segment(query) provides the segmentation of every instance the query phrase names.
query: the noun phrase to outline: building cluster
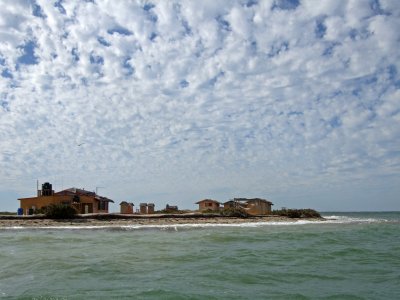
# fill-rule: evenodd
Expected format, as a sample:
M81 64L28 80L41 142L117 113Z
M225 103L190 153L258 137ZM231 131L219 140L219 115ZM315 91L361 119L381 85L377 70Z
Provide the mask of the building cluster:
M199 206L199 211L219 211L222 209L242 209L250 215L268 215L272 213L272 207L273 203L265 199L257 198L235 198L226 202L222 203L216 200L209 199L205 199L197 202Z
M133 203L129 203L125 201L122 201L120 204L120 213L123 214L131 214L135 213L146 214L154 214L155 210L155 204L153 203L140 203L139 209L135 209L137 210L135 211Z
M59 204L73 207L79 214L102 213L109 213L109 202L114 203L114 201L106 197L100 196L93 192L87 191L83 189L73 188L66 189L55 193L50 183L46 182L42 186L41 190L37 189L37 197L22 198L18 199L20 202L19 214L31 215L46 208L51 205ZM217 212L223 209L240 209L245 211L250 215L267 215L271 213L272 202L265 199L257 198L235 198L224 203L210 199L206 199L196 202L199 206L199 212ZM155 214L155 203L140 203L138 208L135 211L135 205L130 202L122 201L120 204L120 214ZM167 204L163 211L169 213L178 212L178 207Z

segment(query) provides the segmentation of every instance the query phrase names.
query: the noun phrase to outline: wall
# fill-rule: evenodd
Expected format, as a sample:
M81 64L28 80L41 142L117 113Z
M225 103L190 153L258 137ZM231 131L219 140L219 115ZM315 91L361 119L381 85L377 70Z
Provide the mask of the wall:
M256 201L249 201L247 207L247 212L252 215L264 215L271 214L271 205L263 201L259 200L254 200Z
M211 201L203 201L199 203L199 210L202 211L210 210L219 211L220 207L219 204Z
M154 204L148 204L148 206L147 213L150 214L154 214L154 209L155 211L154 207L155 208Z
M133 214L133 206L127 203L125 204L121 204L120 207L120 213L123 214Z
M140 213L143 214L147 214L147 204L145 203L141 203L140 206Z

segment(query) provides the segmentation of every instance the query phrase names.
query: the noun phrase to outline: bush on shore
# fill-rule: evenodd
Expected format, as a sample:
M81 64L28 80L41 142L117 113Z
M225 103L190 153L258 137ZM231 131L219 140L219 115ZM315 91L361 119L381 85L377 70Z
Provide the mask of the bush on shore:
M313 209L283 209L279 210L275 210L271 213L274 215L283 216L290 218L321 218L321 217L320 213Z
M155 211L155 214L182 214L192 212L188 210L168 210L164 209L162 210Z
M231 217L236 217L245 218L249 217L249 214L242 208L236 207L238 208L226 208L220 211L220 213L222 216Z
M17 215L17 213L16 212L2 211L1 210L0 215Z
M44 213L47 218L56 219L71 219L75 217L77 213L75 209L70 206L68 206L60 204L53 204L49 206L44 210Z

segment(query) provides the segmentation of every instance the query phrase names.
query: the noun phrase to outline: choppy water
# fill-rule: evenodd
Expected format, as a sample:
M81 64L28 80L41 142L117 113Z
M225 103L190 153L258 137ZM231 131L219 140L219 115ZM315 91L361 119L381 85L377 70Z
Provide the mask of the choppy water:
M400 299L400 213L328 213L330 221L319 223L304 222L281 224L243 224L239 226L195 226L191 225L147 227L50 229L20 229L10 228L0 230L0 298L21 299L256 299Z

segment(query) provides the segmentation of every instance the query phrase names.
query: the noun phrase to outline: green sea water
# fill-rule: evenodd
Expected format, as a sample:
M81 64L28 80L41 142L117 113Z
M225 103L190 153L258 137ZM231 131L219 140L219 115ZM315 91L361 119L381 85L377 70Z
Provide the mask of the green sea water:
M173 226L102 228L48 228L32 229L8 228L0 230L0 298L9 299L400 299L400 212L388 213L327 213L329 220L325 222L272 223L246 224L235 226L195 226L191 225Z

